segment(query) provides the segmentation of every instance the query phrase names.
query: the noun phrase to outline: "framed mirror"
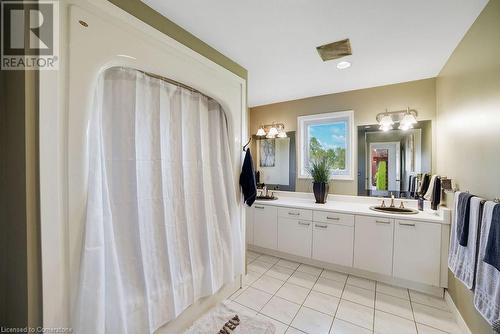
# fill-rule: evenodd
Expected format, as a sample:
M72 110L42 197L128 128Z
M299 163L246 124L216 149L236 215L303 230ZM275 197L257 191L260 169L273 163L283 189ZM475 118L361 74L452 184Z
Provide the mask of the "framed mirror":
M264 137L253 136L256 144L255 168L257 181L258 186L266 185L268 189L272 190L295 191L296 175L296 158L295 135L295 131L286 132L287 138L278 138L268 139Z
M420 174L431 172L432 131L432 121L419 121L412 129L402 130L379 131L379 125L358 126L358 195L365 196L387 197L392 194L396 197L409 198L415 198L415 192L412 181L414 177Z

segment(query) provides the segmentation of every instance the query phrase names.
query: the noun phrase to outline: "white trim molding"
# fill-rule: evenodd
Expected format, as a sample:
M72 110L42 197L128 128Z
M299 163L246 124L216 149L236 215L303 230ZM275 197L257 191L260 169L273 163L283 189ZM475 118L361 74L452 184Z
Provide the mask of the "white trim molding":
M307 156L308 145L306 144L307 140L307 127L311 124L320 124L324 122L334 122L345 121L347 122L346 141L346 168L345 172L337 173L334 171L331 176L331 180L354 180L355 141L354 110L348 110L346 111L341 111L302 116L297 118L297 171L298 178L303 179L311 179L311 177L306 173L303 159Z

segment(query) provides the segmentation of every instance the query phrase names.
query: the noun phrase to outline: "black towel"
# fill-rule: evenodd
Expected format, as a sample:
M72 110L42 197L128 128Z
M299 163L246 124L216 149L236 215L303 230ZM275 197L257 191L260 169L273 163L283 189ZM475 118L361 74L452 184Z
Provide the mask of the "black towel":
M500 204L498 204L493 207L492 219L489 232L485 251L485 255L483 261L491 265L500 271Z
M460 245L466 247L467 245L469 229L470 209L470 200L474 195L464 192L459 194L457 206L457 213L456 211L457 219L456 218L457 225L456 227L457 231L457 238Z
M431 175L429 174L425 174L423 177L421 190L420 195L423 196L424 196L428 189L430 184Z
M253 162L249 147L246 152L239 181L242 191L244 195L244 201L248 206L252 206L256 198L257 191L254 168L253 167Z
M409 176L408 185L408 192L411 194L412 193L413 177L412 175Z
M441 200L441 179L438 175L435 179L434 184L431 201L431 209L433 210L437 210Z

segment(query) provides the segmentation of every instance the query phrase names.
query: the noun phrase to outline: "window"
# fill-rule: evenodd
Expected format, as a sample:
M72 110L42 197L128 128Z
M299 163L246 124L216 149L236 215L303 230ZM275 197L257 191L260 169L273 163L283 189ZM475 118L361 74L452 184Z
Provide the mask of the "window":
M336 112L298 117L298 149L299 159L298 170L300 178L310 178L307 169L311 160L325 157L330 160L333 166L331 179L353 179L353 111L344 111L340 112Z

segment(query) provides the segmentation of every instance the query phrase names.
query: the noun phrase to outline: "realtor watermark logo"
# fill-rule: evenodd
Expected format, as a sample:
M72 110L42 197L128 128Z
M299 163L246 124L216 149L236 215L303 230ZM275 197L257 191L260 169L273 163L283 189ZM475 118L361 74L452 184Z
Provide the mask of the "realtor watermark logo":
M1 1L1 70L57 70L59 65L59 1Z

